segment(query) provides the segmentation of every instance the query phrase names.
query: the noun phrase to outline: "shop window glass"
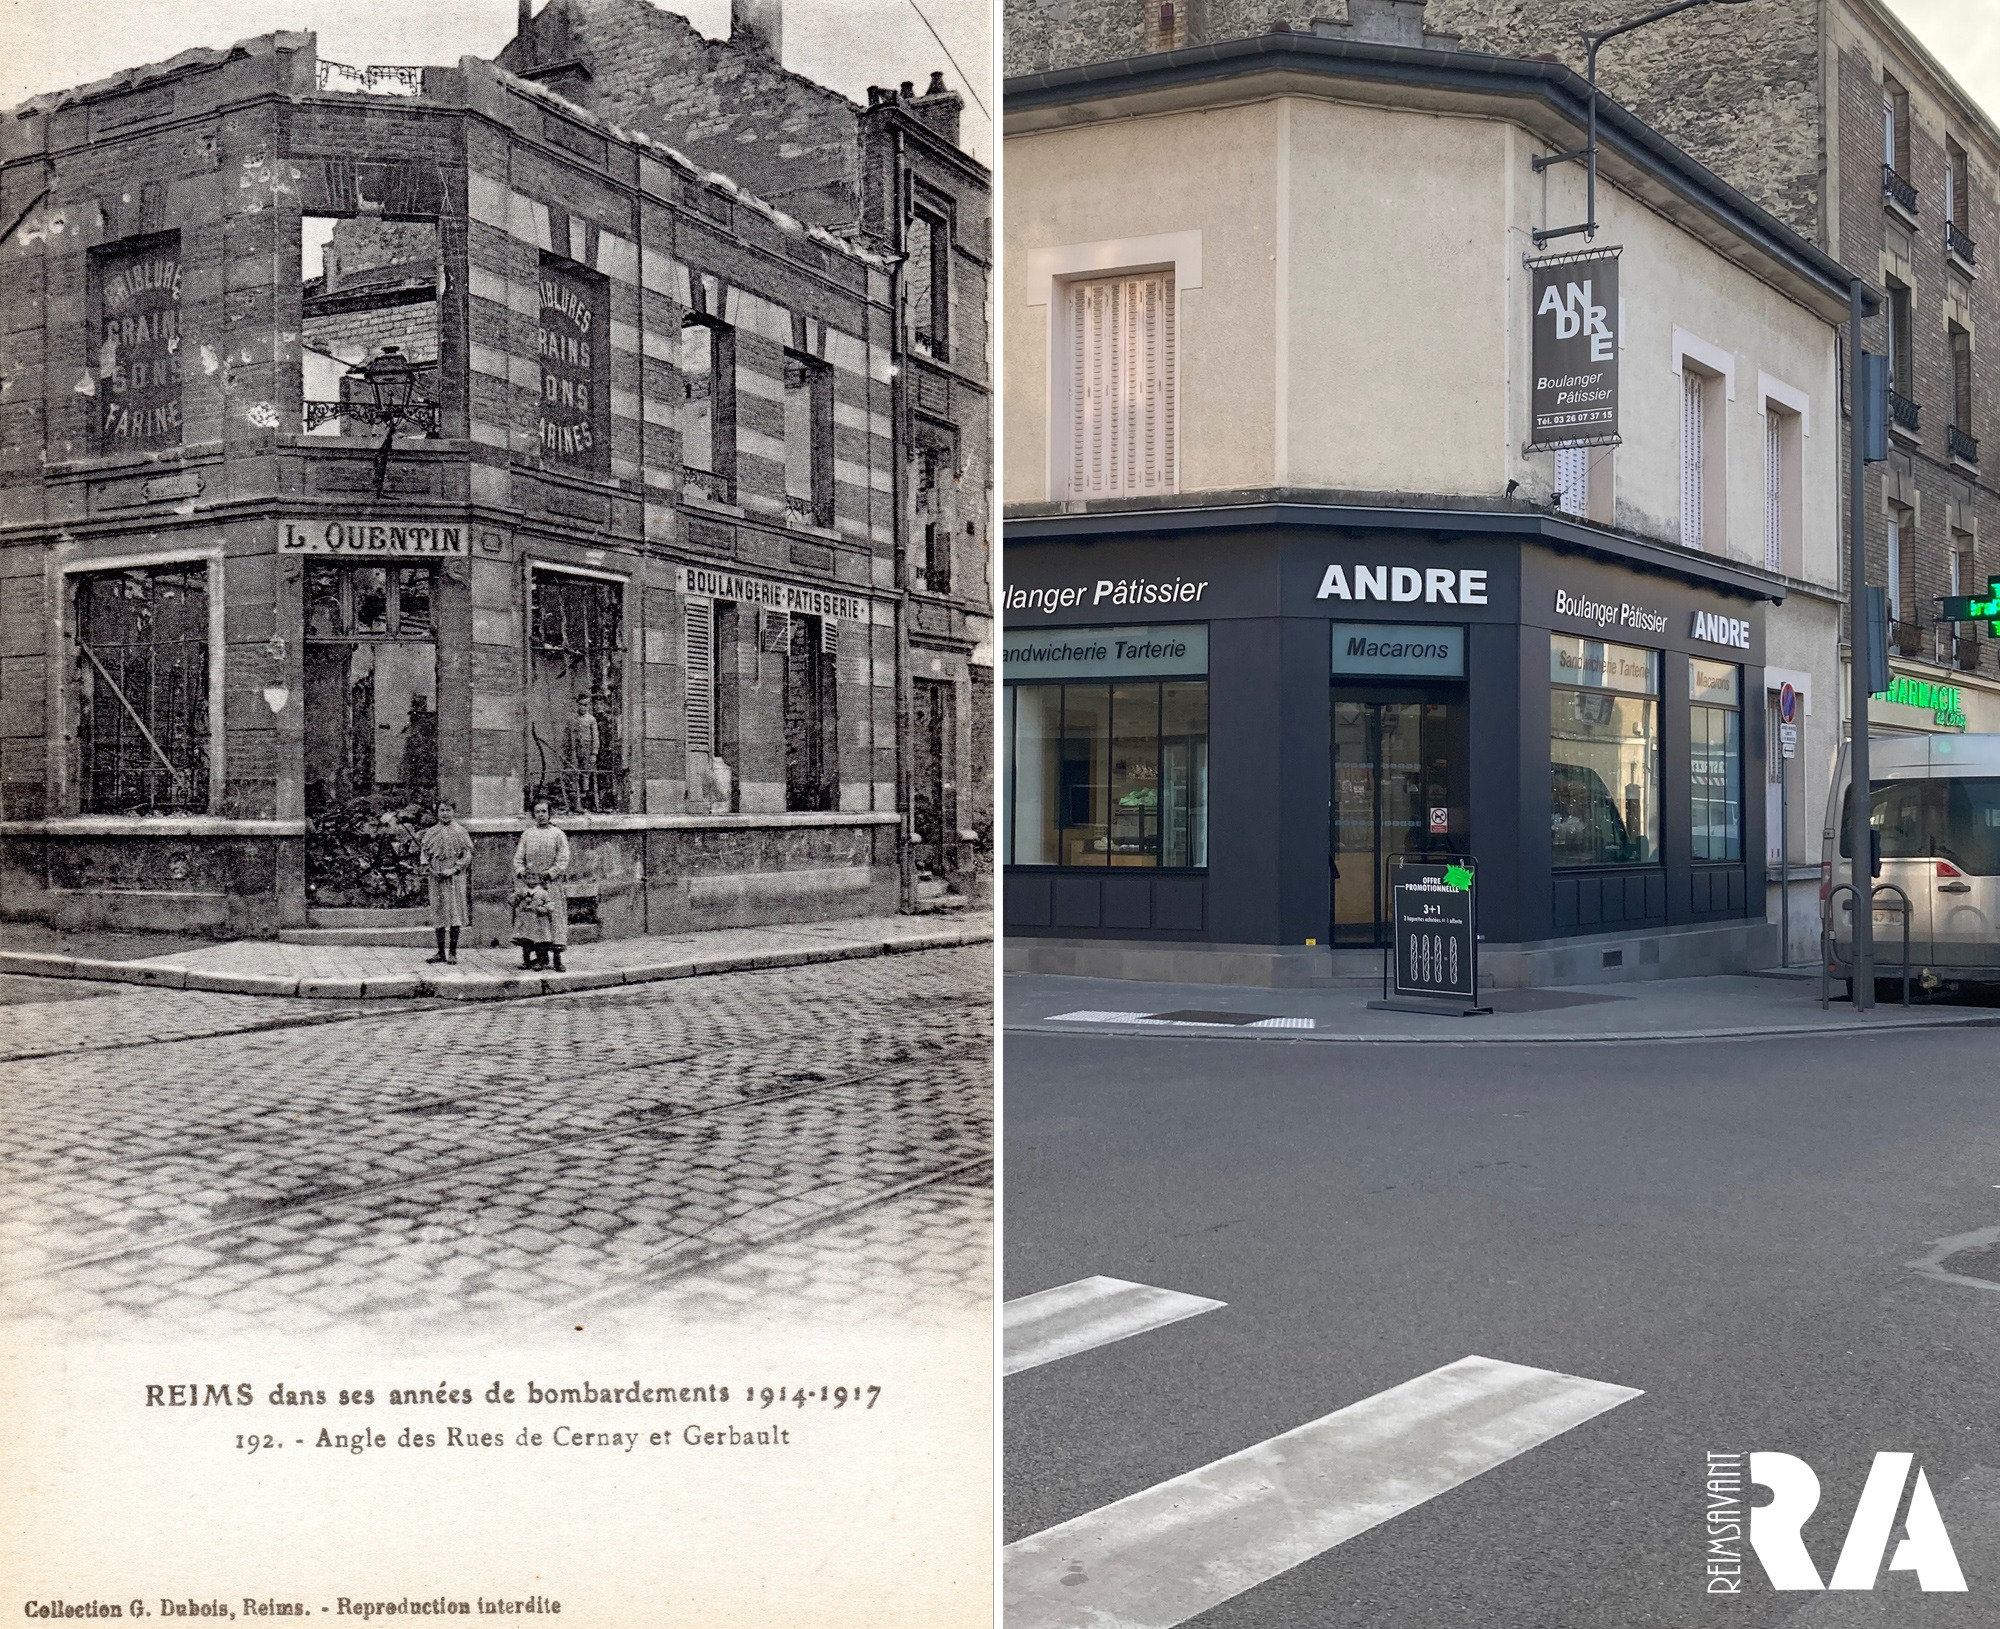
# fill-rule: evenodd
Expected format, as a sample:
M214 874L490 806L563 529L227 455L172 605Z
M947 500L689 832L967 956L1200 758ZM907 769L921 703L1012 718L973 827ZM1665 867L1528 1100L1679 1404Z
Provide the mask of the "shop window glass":
M1161 746L1161 865L1171 867L1206 867L1206 813L1208 786L1208 687L1203 683L1169 683L1162 685Z
M1553 862L1556 867L1655 865L1660 859L1661 756L1658 652L1564 635L1551 636L1551 819Z
M82 812L91 814L206 813L209 805L209 597L206 565L197 562L79 576L75 582L77 720Z
M389 219L381 216L342 218L309 215L301 218L302 323L300 341L304 429L310 435L380 437L373 393L355 370L392 348L415 368L409 412L399 420L398 434L436 432L439 391L439 237L436 222Z
M1689 737L1692 809L1691 854L1697 861L1737 861L1742 859L1741 670L1734 665L1690 659L1690 705Z
M1061 737L1063 687L1059 685L1008 686L1007 693L1011 714L1010 750L1006 761L1013 864L1048 865L1059 863L1058 834L1060 829L1058 787L1062 784Z
M1028 684L1009 687L1009 747L1006 767L1013 864L1198 868L1206 865L1208 770L1207 682L1142 680L1115 683Z
M617 812L627 808L622 682L625 667L622 583L537 569L531 576L530 661L527 696L528 752L524 782L524 808L546 797L558 812Z

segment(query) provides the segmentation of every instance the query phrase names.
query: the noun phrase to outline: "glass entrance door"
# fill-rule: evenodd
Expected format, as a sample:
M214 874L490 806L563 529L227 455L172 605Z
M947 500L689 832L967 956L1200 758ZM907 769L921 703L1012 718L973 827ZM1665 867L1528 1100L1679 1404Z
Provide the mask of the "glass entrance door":
M1386 944L1389 926L1389 860L1398 853L1436 858L1469 852L1469 798L1467 789L1465 702L1455 686L1448 690L1335 690L1333 704L1331 830L1333 918L1329 939L1335 945Z

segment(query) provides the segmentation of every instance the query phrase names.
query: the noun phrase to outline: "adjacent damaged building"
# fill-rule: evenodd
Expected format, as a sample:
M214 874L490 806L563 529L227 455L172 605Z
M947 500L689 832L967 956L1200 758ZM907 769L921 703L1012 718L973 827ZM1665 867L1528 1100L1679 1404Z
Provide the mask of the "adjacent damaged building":
M274 33L26 103L0 129L0 306L0 880L9 917L252 935L372 922L421 898L409 834L424 803L450 797L477 838L474 937L502 932L512 839L535 800L551 801L576 850L571 919L613 935L885 911L982 886L990 693L984 395L947 461L929 459L939 428L902 366L929 311L930 269L912 301L906 223L892 204L870 232L767 201L702 157L492 63L358 69L319 60L313 35ZM914 126L913 98L885 92L884 121ZM984 361L983 285L963 343Z

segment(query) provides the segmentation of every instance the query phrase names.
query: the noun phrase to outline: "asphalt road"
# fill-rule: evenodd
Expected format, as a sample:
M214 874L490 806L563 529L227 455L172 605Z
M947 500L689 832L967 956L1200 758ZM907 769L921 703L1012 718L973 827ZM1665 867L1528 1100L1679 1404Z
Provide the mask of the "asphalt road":
M1005 1052L1005 1295L1011 1299L1099 1274L1226 1302L1226 1306L1012 1375L1005 1384L1005 1539L1035 1535L1473 1354L1644 1392L1187 1620L1211 1629L1298 1627L1543 1629L2000 1626L2000 1289L1946 1282L1911 1269L1936 1241L2000 1224L2000 1073L1992 1030L1635 1046L1355 1046L1240 1039L1009 1032ZM1969 1591L1929 1594L1909 1571L1883 1572L1873 1592L1776 1593L1746 1552L1740 1597L1705 1594L1704 1453L1774 1451L1801 1456L1819 1473L1823 1503L1803 1535L1821 1575L1830 1574L1875 1452L1912 1451L1935 1492ZM1240 1508L1213 1535L1173 1530L1164 1569L1224 1568L1265 1536ZM1099 1562L1065 1537L1052 1549L1072 1571L1045 1592L1059 1599ZM1020 1629L1064 1622L1061 1605L1011 1614Z

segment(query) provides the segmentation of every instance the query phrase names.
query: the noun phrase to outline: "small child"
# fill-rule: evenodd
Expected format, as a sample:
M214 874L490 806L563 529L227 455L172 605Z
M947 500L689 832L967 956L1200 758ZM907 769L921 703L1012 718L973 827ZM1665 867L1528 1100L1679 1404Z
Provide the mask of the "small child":
M522 966L524 970L546 967L555 936L554 907L547 888L539 883L532 886L518 886L509 897L514 913L513 941L522 949Z

